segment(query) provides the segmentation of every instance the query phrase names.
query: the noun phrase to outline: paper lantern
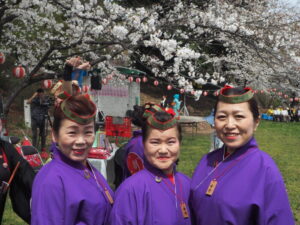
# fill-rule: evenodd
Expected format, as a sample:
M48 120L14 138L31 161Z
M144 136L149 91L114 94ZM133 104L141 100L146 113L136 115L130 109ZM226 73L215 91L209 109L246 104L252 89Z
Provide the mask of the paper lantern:
M148 80L147 77L143 77L142 80L145 84Z
M110 74L106 77L108 80L111 80L113 76L114 75Z
M89 90L89 86L87 85L83 85L82 88L82 92L87 93Z
M254 90L254 93L257 94L258 92L258 90Z
M293 102L293 98L290 98L289 101L292 102Z
M154 82L155 87L156 85L157 87L159 83L156 79Z
M14 68L13 71L13 75L18 78L20 78L24 77L26 73L24 67L20 66L18 66Z
M0 52L0 64L4 64L5 62L5 57L4 53Z
M281 96L282 96L282 92L278 92L278 95Z
M141 78L136 78L135 82L136 80L136 83L140 83L141 82Z
M300 99L297 97L295 97L294 100L297 101Z
M287 96L285 93L284 98L288 98L288 94Z
M172 85L168 85L167 88L167 90L172 90Z
M131 75L129 78L128 76L128 81L131 83L133 81L133 77Z
M182 88L180 90L181 95L182 94L186 91Z
M48 89L50 89L51 88L53 84L52 80L43 80L42 83L42 87Z
M219 94L218 90L217 92L216 90L214 93L214 96L218 96Z
M108 82L109 81L105 78L102 79L102 84L106 85Z
M276 92L276 88L273 88L273 92Z
M265 92L262 90L259 92L262 94Z
M205 90L203 93L204 96L207 96L208 94L207 90L206 92Z

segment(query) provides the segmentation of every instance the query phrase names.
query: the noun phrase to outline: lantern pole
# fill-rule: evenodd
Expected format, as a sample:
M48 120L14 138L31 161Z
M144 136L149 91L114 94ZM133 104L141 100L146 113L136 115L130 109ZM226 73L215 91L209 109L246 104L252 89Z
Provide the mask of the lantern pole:
M183 112L184 117L185 116L189 116L189 114L188 110L186 106L186 95L184 92L183 97L183 106L180 111L181 114Z

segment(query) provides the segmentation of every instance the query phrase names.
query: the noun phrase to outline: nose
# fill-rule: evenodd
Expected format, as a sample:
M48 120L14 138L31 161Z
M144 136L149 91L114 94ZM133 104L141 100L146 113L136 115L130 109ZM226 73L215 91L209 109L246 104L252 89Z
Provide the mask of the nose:
M232 117L228 117L225 125L226 128L229 129L235 128L236 122L234 118Z
M85 142L85 139L83 135L78 135L77 139L76 140L76 144L80 145L81 144L85 144L86 140Z
M167 154L168 152L168 148L166 144L161 144L160 148L159 149L159 153L162 154Z

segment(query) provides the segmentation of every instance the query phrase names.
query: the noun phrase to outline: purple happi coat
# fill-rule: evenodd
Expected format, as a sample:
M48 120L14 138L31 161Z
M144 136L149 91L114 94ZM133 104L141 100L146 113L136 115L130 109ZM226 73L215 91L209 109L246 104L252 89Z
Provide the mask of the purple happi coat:
M80 225L106 225L111 209L111 205L105 195L102 187L106 187L113 198L113 193L103 176L92 166L94 173L98 180L98 184L97 184L91 171L87 172L86 168L81 163L73 161L65 156L53 145L54 159L43 167L38 173L34 181L32 196L32 216L31 225Z
M294 225L294 221L284 184L282 177L277 167L271 157L259 149L253 137L246 145L237 150L230 156L222 162L224 153L224 148L219 149L204 156L198 165L194 173L191 184L190 207L195 220L195 225L290 225ZM210 184L213 179L217 180L217 184L211 196L207 195L206 193Z
M124 162L126 166L125 169L124 173L124 178L131 176L131 173L128 168L127 161L129 155L131 154L135 154L136 158L136 160L140 160L140 163L141 161L143 165L145 160L144 152L144 148L142 135L142 131L141 130L137 130L133 132L133 136L126 145L125 150L126 151L125 162ZM136 168L136 171L140 170L138 169L140 168ZM142 167L141 169L143 169Z
M155 225L153 224L162 225L191 225L191 220L190 213L188 207L188 201L190 189L190 178L181 173L175 171L174 174L176 186L159 170L148 165L147 160L146 162L145 169L133 175L125 180L118 189L116 193L115 203L111 212L110 221L109 225ZM183 200L186 205L189 217L185 218L183 217L180 205L180 199ZM163 178L160 182L156 181L156 176ZM174 193L175 191L179 197L176 198Z

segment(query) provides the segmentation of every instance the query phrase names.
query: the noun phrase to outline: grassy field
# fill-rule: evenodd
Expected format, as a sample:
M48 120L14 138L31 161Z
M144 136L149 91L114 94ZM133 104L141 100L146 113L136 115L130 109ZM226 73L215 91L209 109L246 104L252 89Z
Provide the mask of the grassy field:
M284 178L288 192L291 205L296 221L296 225L300 225L300 149L300 123L276 123L268 121L262 121L255 135L261 149L271 155L276 162ZM191 176L195 167L202 156L207 153L210 145L210 135L193 135L186 134L184 136L179 167L179 170L190 176ZM8 200L4 214L3 225L19 225L24 224L13 212L10 205Z

